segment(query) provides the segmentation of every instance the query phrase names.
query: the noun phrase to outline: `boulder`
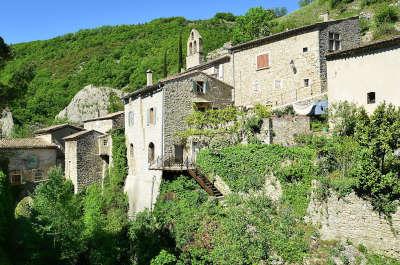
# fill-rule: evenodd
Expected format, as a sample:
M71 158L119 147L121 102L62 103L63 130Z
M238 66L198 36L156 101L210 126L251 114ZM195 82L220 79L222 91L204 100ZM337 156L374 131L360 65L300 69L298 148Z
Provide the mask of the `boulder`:
M7 138L11 136L14 126L13 118L12 115L11 111L7 108L6 108L2 111L0 119L0 138L4 138L3 137Z
M121 98L125 94L120 90L107 87L97 87L92 85L88 85L78 92L71 101L70 104L57 115L56 118L61 119L66 119L74 123L81 124L86 120L95 118L107 115L108 111L110 95L114 93Z

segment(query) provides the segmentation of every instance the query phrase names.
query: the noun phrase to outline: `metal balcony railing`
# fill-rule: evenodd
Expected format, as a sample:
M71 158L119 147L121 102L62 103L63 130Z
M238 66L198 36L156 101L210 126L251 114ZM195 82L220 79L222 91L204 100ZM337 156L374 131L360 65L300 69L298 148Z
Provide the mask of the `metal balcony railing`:
M152 162L150 162L150 169L157 170L173 170L178 171L187 170L195 168L195 163L191 159L187 157L184 159L180 159L173 156L163 157L165 156L158 156L157 159Z

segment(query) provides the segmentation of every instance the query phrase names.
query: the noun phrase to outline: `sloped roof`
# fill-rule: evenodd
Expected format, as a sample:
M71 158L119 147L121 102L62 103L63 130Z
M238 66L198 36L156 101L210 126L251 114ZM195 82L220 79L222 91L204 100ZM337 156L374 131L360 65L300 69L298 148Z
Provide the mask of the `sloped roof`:
M13 139L1 139L0 142L0 149L54 149L58 148L58 146L52 143L50 143L38 138L17 138Z
M378 41L363 45L359 46L355 48L339 51L330 53L326 56L327 60L332 60L350 57L370 53L372 53L385 48L400 47L400 36L396 36L389 39Z
M80 131L84 130L83 128L76 126L68 124L58 124L60 125L56 125L40 129L35 131L35 134L44 134L49 133L62 129L66 128L70 128L75 129Z
M100 135L104 135L104 134L95 130L83 130L85 131L78 132L76 133L63 138L66 141L73 141L81 138L91 133L96 133Z
M107 115L100 117L86 120L83 122L88 122L102 120L106 120L113 119L119 116L124 114L124 111L118 111L120 112L111 113Z
M288 30L275 34L253 40L240 44L234 46L229 49L231 51L239 51L246 50L251 48L260 46L269 43L281 40L289 37L298 35L310 31L319 29L329 25L338 23L343 21L350 20L359 19L358 15L353 17L345 18L344 19L332 20L324 22L320 22L309 25Z

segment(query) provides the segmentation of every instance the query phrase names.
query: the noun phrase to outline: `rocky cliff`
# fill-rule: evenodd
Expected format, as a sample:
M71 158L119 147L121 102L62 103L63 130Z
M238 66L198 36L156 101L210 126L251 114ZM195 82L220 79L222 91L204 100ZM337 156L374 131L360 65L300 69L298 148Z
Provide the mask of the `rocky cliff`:
M119 97L123 96L123 92L119 90L107 87L96 87L92 85L88 85L76 94L68 106L59 113L55 118L62 119L67 119L72 122L80 124L84 121L90 119L96 118L108 114L108 110L110 95L114 93Z
M12 115L11 111L7 108L5 108L2 112L0 118L0 138L6 137L10 137L12 133L14 126L13 118Z

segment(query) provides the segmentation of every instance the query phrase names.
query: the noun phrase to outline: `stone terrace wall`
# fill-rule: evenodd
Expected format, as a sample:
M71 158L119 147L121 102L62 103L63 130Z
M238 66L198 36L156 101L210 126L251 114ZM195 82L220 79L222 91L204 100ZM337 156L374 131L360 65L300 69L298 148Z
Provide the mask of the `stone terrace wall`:
M355 245L361 244L373 251L385 255L397 258L400 258L400 235L397 234L400 230L400 210L392 215L392 225L382 216L375 211L369 202L358 197L353 193L343 198L339 198L334 194L324 202L317 200L313 191L308 209L309 221L318 227L322 240L349 240ZM314 190L317 185L315 181L313 184Z
M287 116L279 117L275 116L268 119L264 119L260 134L258 136L259 139L265 143L270 144L279 144L287 146L295 144L295 136L297 135L310 133L310 117L306 116Z

